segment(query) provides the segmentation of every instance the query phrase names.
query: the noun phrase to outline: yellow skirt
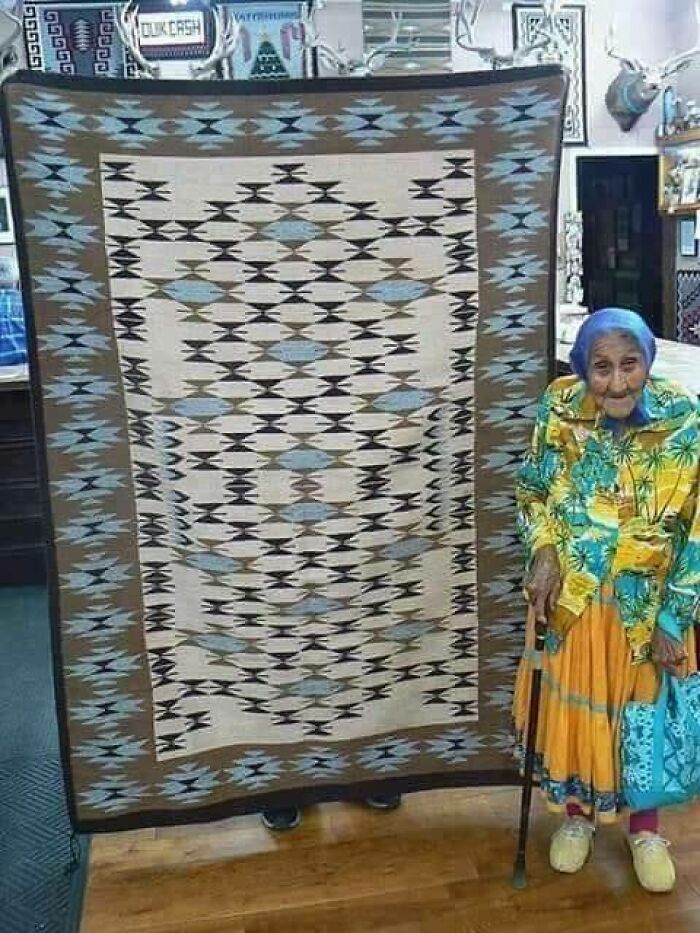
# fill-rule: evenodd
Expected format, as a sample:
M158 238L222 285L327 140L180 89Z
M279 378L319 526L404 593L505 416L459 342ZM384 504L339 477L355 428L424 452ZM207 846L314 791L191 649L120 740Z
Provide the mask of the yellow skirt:
M591 605L568 633L563 644L555 654L544 652L541 701L536 744L536 773L549 810L562 813L568 803L575 803L601 822L615 822L625 805L620 786L620 730L622 711L629 701L654 702L659 688L659 677L655 665L650 662L633 665L625 631L610 591L604 591ZM534 618L530 612L525 652L517 675L514 702L514 716L519 749L521 756L527 724L534 651ZM690 670L696 670L694 630L691 626L685 640Z

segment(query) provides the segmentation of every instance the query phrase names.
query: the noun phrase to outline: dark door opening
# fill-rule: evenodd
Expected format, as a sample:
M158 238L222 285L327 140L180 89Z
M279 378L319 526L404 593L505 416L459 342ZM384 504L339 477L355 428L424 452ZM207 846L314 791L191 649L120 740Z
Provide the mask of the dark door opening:
M578 204L583 216L583 267L584 303L590 311L609 306L625 307L638 311L657 335L662 336L662 225L657 205L658 179L658 159L653 156L588 156L577 159Z

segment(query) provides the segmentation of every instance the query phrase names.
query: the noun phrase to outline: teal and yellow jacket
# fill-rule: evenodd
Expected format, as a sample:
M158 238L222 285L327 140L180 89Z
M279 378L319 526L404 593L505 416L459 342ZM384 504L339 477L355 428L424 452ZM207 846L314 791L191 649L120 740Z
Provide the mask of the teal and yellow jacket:
M597 407L585 384L573 375L554 380L541 399L530 449L519 472L517 488L518 524L529 562L539 546L555 545L563 574L562 591L552 620L550 646L555 648L607 580L612 584L635 663L649 658L652 632L657 624L677 639L698 618L700 605L700 423L696 400L680 386L668 380L651 377L643 390L642 404L648 420L616 436L606 428L603 414Z

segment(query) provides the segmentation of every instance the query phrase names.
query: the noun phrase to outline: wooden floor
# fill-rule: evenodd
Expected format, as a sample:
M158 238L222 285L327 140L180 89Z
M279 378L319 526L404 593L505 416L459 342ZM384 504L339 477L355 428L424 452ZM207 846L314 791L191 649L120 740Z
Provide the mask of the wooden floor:
M548 869L546 853L553 820L538 808L534 821L529 861L530 885L523 893L509 885L517 796L512 789L424 792L406 797L400 810L393 813L372 812L360 805L327 804L307 811L302 827L285 834L270 834L254 816L199 826L137 831L93 838L82 933L368 933L615 933L700 933L700 809L666 815L663 828L672 841L679 874L674 894L650 896L636 886L621 829L607 827L598 833L595 856L579 876L560 876Z

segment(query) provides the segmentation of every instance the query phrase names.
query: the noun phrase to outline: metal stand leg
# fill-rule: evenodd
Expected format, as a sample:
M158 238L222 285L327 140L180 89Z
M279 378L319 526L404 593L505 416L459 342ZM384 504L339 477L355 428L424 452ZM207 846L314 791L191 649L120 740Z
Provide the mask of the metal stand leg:
M70 855L70 861L66 870L68 874L71 874L77 870L80 865L82 853L80 837L77 831L74 830L71 834L69 839Z

